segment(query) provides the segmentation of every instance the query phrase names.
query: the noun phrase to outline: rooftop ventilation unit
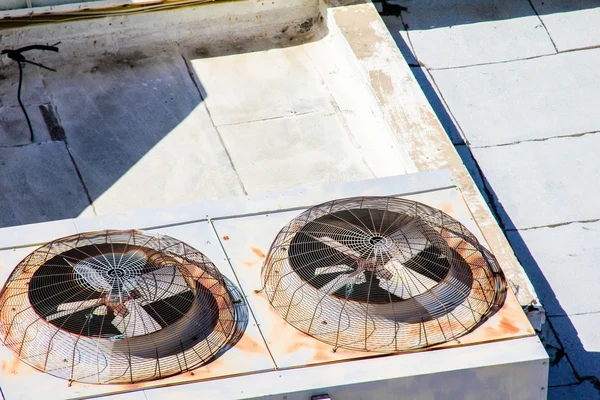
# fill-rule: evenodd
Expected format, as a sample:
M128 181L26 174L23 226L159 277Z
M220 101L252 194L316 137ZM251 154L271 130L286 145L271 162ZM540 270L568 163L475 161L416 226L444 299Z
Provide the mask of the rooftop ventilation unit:
M187 245L167 236L149 236L137 231L105 231L79 234L50 242L31 253L17 266L0 295L0 338L20 359L34 367L60 378L87 383L131 383L165 377L193 369L212 358L231 337L235 327L234 307L223 278L216 268L203 254Z
M40 397L46 399L90 398L129 392L131 399L156 400L182 398L243 399L305 399L324 394L333 399L397 398L400 392L407 398L479 398L483 392L487 399L544 399L547 380L547 356L491 253L484 249L485 239L447 171L437 171L238 199L205 202L189 206L0 229L0 282L5 286L0 294L0 386L6 400Z
M308 209L285 226L278 235L268 255L263 271L265 290L270 302L286 321L301 331L337 348L367 351L399 351L425 347L455 339L470 331L503 304L506 288L504 278L495 261L464 226L445 213L417 202L389 197L359 197L328 202Z

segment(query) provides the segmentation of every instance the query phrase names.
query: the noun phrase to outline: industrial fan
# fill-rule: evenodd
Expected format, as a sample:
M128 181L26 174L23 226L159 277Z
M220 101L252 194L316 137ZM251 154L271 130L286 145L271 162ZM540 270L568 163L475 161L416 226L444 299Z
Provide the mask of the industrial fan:
M80 234L56 240L34 251L17 266L0 294L0 337L22 360L39 369L64 379L94 383L129 383L165 377L194 368L212 359L230 339L235 327L235 310L223 277L212 263L202 253L168 236L150 236L137 231L103 231Z
M429 346L454 339L470 331L501 306L505 297L505 280L494 259L464 226L443 212L413 201L389 197L362 197L332 201L307 210L282 229L271 248L262 271L265 292L273 307L292 325L304 332L338 348L369 351L401 351Z

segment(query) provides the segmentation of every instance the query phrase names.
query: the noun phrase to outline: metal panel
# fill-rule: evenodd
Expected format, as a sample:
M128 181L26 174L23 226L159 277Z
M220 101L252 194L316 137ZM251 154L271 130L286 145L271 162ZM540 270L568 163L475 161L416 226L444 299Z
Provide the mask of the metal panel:
M232 378L226 382L214 381L162 389L144 390L148 400L165 400L175 398L195 398L200 392L204 398L218 399L307 400L313 395L327 393L334 399L354 400L375 399L461 399L478 400L484 398L488 400L539 400L546 399L548 366L547 357L542 345L536 337L450 349L347 362L315 367L294 369Z

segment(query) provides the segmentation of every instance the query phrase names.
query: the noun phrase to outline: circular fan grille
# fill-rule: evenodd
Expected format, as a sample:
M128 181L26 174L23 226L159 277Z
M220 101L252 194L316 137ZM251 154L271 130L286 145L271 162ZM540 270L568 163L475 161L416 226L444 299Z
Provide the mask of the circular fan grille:
M399 351L429 346L456 338L472 330L503 304L506 290L504 277L493 258L464 226L443 212L413 201L384 197L362 197L333 201L311 208L293 220L280 232L270 250L262 272L265 292L273 307L294 327L337 348L370 351Z
M193 369L210 360L231 338L235 329L235 310L224 279L213 264L203 254L183 243L167 236L149 236L137 231L104 231L75 235L51 242L33 252L17 266L0 294L0 339L26 363L60 378L89 383L128 383L161 378Z

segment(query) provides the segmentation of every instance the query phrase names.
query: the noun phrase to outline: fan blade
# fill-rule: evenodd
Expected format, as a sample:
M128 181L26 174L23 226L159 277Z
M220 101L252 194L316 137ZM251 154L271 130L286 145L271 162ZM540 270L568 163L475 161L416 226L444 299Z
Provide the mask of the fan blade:
M127 282L127 285L135 288L140 295L142 303L146 304L171 297L184 292L190 290L186 280L176 266L169 266L141 275L133 282Z
M351 249L345 245L327 236L318 237L308 234L313 239L321 242L341 253L350 257L354 259L360 259L361 257L359 253Z
M363 278L354 282L353 286L348 290L341 291L341 287L338 291L337 295L347 297L348 299L363 302L372 302L381 303L383 299L385 302L392 301L392 302L401 300L402 298L382 285L381 281L375 277L369 272L365 272L370 275L368 277L364 277L365 274L360 274Z
M440 282L447 274L451 267L445 255L441 254L438 248L433 246L429 246L424 250L404 263L404 267L409 269L436 282Z
M92 313L95 315L99 315L104 316L102 315L107 315L108 311L107 307L104 305L100 305L94 309Z
M127 311L126 315L119 315L119 313L115 313L115 316L111 323L126 337L138 336L148 334L160 330L161 326L144 309L139 303L134 300L128 300L122 304Z
M399 281L391 281L386 280L382 281L379 281L378 284L379 287L398 297L402 299L409 298L410 296L406 290L404 285Z
M402 262L407 262L412 257L425 250L430 243L417 226L416 220L414 220L399 229L387 235L392 241L397 251L393 256L397 258Z
M334 266L323 267L319 267L315 269L315 271L314 275L316 276L325 274L338 273L343 273L350 272L354 271L354 269L347 265L332 265Z
M103 299L92 299L90 300L81 301L59 304L57 307L57 312L53 314L46 316L45 320L49 321L69 315L74 313L80 311L94 307L103 304Z
M333 279L329 282L320 288L322 292L330 294L334 293L343 287L349 284L355 284L357 280L356 276L351 277L347 274L342 274Z

